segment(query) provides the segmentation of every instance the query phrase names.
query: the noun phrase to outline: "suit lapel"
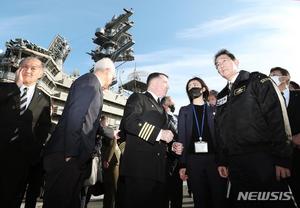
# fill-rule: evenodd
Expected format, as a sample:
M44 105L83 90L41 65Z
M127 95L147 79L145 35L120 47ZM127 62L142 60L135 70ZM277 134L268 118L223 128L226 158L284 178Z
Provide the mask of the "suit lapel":
M206 114L207 118L208 125L212 140L215 146L215 143L216 145L215 140L214 124L214 118L212 110L212 108L206 104L205 104L207 108Z
M37 88L36 87L31 101L27 109L27 110L30 109L33 113L33 111L35 107L35 105L36 107L39 101L40 101L41 95L42 92Z
M289 102L287 108L288 109L293 107L295 99L295 94L291 91L290 90L290 95Z
M187 115L186 122L188 124L187 126L189 129L190 135L187 136L192 136L193 126L194 126L194 122L193 118L194 119L193 104L189 104L188 107L188 109L186 115Z
M163 109L157 102L149 92L146 92L145 94L148 98L149 100L160 113L163 113L164 112ZM167 118L167 115L166 116Z

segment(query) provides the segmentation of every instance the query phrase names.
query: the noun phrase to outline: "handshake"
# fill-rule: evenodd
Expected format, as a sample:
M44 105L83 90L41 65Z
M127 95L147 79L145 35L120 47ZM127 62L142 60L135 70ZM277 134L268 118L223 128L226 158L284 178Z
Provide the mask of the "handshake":
M161 130L161 135L160 140L167 142L165 143L171 143L169 142L173 141L174 133L173 135L172 131L168 130ZM172 147L172 151L176 153L177 155L181 155L183 150L183 146L182 143L177 142L173 142Z

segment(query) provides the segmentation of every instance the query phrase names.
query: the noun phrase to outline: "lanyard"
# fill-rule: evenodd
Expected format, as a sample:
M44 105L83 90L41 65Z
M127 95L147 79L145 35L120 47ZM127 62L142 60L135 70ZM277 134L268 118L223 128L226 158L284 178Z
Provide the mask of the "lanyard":
M204 124L205 110L205 105L206 107L205 103L203 107L202 119L201 128L201 133L200 131L198 119L198 117L197 117L194 105L193 106L193 112L195 119L197 127L199 138L200 141L202 141L202 137Z

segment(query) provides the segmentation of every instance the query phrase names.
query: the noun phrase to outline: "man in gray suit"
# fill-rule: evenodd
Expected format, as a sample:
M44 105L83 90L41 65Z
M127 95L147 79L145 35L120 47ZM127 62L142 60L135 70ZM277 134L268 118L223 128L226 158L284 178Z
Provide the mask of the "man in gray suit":
M89 167L94 150L96 134L99 126L99 117L100 119L103 103L103 90L108 89L112 82L115 76L115 68L113 62L108 58L103 58L95 64L93 73L88 73L78 78L71 86L62 116L45 150L44 166L46 170L44 204L43 208L76 208L80 207L81 199L80 193L82 188L84 179L88 177Z

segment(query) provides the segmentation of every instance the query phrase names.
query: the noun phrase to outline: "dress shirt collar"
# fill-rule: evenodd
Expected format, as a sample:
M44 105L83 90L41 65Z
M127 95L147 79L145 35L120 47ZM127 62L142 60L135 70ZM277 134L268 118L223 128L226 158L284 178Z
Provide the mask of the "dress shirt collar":
M29 86L22 85L20 88L21 93L25 92L24 91L24 88L27 88L27 92L31 91L35 91L34 90L36 86L36 84Z
M228 82L231 82L233 84L237 78L239 74L239 72L235 74L231 80L228 80Z
M287 87L286 89L282 91L284 98L285 98L286 106L288 106L290 97L290 91Z
M152 92L148 90L147 92L149 92L155 100L157 103L158 98L159 100L160 98Z
M23 94L25 88L27 88L27 100L26 107L27 109L33 97L36 85L35 83L34 85L28 86L23 85L20 87L21 95Z

